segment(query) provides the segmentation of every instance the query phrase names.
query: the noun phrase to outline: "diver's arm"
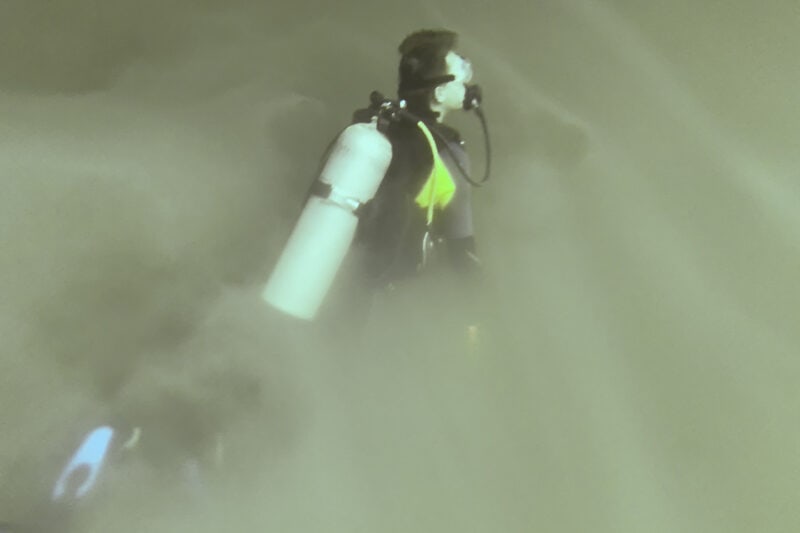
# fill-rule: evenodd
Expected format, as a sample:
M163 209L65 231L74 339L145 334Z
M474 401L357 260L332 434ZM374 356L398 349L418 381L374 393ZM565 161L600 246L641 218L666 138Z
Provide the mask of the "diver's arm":
M463 175L459 172L450 172L456 186L452 200L443 211L441 215L441 231L446 241L448 258L452 266L457 272L468 274L478 272L480 263L476 251L473 222L472 201L472 187ZM469 161L464 151L459 147L456 152L460 157L462 168L469 169ZM448 164L451 160L448 153L442 156ZM451 169L453 165L448 165Z

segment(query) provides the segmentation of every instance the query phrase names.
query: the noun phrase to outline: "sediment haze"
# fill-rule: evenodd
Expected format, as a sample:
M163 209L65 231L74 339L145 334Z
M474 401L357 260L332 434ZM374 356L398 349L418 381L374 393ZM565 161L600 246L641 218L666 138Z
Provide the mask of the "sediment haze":
M587 0L514 2L436 1L386 5L366 1L323 2L87 1L60 3L7 0L0 8L0 292L0 519L30 521L65 459L85 432L98 423L142 424L141 451L111 466L101 488L76 516L78 531L487 532L775 532L797 530L798 404L797 264L800 260L796 138L800 132L797 9L788 2L650 3ZM422 279L376 305L365 339L348 339L337 321L350 307L346 268L317 327L302 327L268 309L258 296L296 217L325 147L375 89L394 94L398 42L414 29L448 27L460 33L460 51L472 59L492 135L493 180L473 194L479 251L484 265L479 345L468 346L460 306L448 279ZM173 464L187 452L215 465L199 495L191 492ZM454 116L479 172L483 164L481 129L473 116Z

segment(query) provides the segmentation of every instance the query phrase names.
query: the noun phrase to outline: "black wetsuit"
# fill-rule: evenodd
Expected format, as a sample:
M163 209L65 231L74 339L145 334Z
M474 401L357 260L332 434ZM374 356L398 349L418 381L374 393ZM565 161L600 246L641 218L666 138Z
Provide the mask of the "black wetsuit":
M375 289L393 282L416 274L423 260L423 239L427 230L426 211L415 203L415 199L432 171L433 159L429 143L416 124L408 120L389 124L387 135L392 145L393 157L386 174L375 196L364 211L359 223L355 244L364 251L364 273L367 283ZM450 171L456 186L453 198L444 209L435 211L431 237L440 246L444 245L452 266L461 273L470 273L477 268L472 222L471 187L453 162L450 151L457 157L462 167L469 173L469 162L458 131L436 122L432 113L421 117L431 131L436 130L440 135L434 135L440 156ZM447 140L449 151L440 136Z

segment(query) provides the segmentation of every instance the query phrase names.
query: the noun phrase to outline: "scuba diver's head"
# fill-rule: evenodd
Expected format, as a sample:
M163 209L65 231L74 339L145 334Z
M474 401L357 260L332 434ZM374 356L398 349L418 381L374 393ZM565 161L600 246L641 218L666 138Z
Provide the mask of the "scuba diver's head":
M462 56L450 50L446 57L447 73L453 79L435 87L431 105L431 109L443 116L447 111L462 109L465 105L468 89L467 84L472 80L472 68L470 62Z
M423 30L414 33L405 38L399 48L400 55L398 97L406 101L407 109L413 113L423 116L434 116L441 119L447 111L464 108L467 95L467 85L473 76L470 62L454 51L457 41L457 33L445 30Z

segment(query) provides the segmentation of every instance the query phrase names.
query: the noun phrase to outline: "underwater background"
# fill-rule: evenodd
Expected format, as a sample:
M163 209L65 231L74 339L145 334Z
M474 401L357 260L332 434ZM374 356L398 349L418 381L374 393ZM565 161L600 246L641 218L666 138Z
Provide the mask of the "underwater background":
M24 522L34 515L63 463L89 428L104 423L142 424L141 452L108 467L107 478L77 514L79 531L486 532L786 532L800 529L799 329L800 207L799 7L789 1L667 2L584 0L374 2L147 0L3 1L0 5L0 495L0 518ZM398 44L410 31L440 27L454 29L482 87L492 143L492 180L473 194L478 249L484 266L478 342L468 340L457 292L446 277L421 279L375 305L363 338L347 334L349 295L346 268L317 327L297 325L267 308L259 294L297 215L325 147L375 89L394 95ZM482 130L473 116L451 117L468 142L477 175L484 163ZM188 452L209 467L201 487L190 488L171 465Z

